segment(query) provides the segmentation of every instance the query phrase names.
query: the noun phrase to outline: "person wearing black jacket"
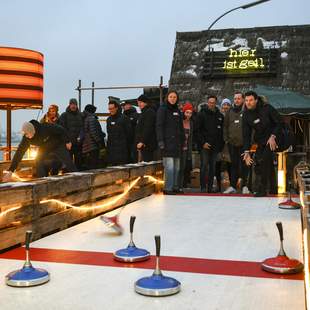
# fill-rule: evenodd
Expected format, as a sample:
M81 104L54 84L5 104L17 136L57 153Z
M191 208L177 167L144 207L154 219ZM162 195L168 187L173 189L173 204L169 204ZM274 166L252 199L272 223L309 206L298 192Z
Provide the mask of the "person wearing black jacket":
M158 144L163 156L164 174L164 194L173 194L180 191L179 177L180 169L180 158L185 138L183 126L183 118L178 106L179 97L176 91L170 90L165 98L165 102L159 108L157 112L156 129Z
M206 173L208 169L208 187L207 189L209 193L212 192L213 181L215 173L215 169L217 154L221 152L224 144L223 139L223 125L224 117L223 115L216 106L217 100L216 96L212 95L208 97L207 106L203 106L201 110L198 115L199 128L198 132L201 163L200 166L200 182L201 192L206 192Z
M58 121L59 124L65 128L67 132L72 143L72 147L70 151L71 158L73 159L76 166L80 171L82 167L82 145L78 140L81 131L83 127L83 117L81 113L78 108L78 104L76 99L72 98L69 102L69 104L64 113L62 113Z
M258 145L255 155L255 172L259 182L258 190L255 194L256 197L266 196L268 183L272 184L274 176L273 169L274 169L273 164L274 153L277 148L277 137L280 137L282 122L280 115L272 106L259 100L258 96L254 91L250 91L245 94L245 109L243 115L243 121L242 125L243 135L243 146L244 152L243 159L249 167L253 162L250 155L252 132L254 132L253 142Z
M116 102L110 100L108 107L110 114L107 120L107 128L108 138L107 145L108 165L117 165L128 164L130 161L131 144L133 140L133 134L131 125L130 120L127 116L121 113L121 109L120 105Z
M100 163L99 158L100 150L105 147L105 141L104 143L105 134L102 130L101 126L96 115L95 116L96 107L90 104L85 106L83 113L83 118L84 122L83 127L82 152L83 154L84 168L88 170L91 169L95 169L99 168Z
M154 152L157 147L156 132L156 113L153 108L149 104L149 100L145 95L141 95L137 100L138 105L141 110L137 123L135 133L135 144L137 151L141 154L142 160L146 162L154 160Z
M133 107L131 102L125 101L123 105L123 114L127 116L130 120L132 131L132 136L133 140L130 143L130 162L137 162L137 151L134 139L136 127L139 116L135 107Z
M47 165L44 161L46 159L55 158L65 167L67 172L77 171L77 170L71 159L68 151L72 145L70 140L64 128L56 124L45 123L41 124L37 120L32 120L29 122L25 122L22 127L22 131L24 134L11 163L9 170L5 177L6 181L10 179L12 174L16 169L30 145L34 145L39 147L38 154L36 158L36 177L43 177L48 175Z

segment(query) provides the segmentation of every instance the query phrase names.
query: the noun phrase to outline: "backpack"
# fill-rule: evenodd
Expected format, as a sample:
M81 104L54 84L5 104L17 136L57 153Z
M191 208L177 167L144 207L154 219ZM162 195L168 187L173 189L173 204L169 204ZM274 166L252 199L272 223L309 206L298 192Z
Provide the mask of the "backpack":
M282 152L288 149L292 146L294 149L295 143L295 137L294 133L289 124L285 123L283 123L281 127L281 129L279 133L279 137L276 139L278 147L277 151L280 152Z

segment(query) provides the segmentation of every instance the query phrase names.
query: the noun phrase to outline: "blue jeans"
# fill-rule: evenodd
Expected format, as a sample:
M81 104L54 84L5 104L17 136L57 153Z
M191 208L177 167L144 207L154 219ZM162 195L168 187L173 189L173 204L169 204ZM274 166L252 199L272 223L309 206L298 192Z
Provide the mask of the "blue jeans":
M180 163L180 158L167 157L163 157L164 175L164 190L169 191L171 191L179 189L179 183Z
M200 186L202 190L206 190L206 177L208 171L208 192L212 191L213 182L215 174L215 168L217 155L218 153L212 150L202 149L200 153L200 161L201 159L200 168Z

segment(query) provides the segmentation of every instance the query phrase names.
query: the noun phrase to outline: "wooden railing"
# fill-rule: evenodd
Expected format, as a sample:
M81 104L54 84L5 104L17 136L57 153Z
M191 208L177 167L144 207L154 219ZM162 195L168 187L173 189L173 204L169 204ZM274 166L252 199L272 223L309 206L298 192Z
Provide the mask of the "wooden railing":
M23 243L26 230L32 230L34 240L38 239L54 232L62 230L133 201L150 195L160 189L163 171L162 162L158 162L142 163L109 168L92 170L84 172L69 173L64 175L42 178L27 182L7 183L0 184L0 251Z

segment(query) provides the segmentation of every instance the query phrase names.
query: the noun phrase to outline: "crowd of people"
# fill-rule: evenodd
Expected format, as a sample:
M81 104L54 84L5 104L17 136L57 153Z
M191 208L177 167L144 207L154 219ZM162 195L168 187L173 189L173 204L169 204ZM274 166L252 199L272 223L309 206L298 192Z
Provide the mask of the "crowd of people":
M58 174L60 170L67 172L95 169L107 166L120 165L142 161L151 161L162 158L164 169L164 194L175 194L190 186L192 166L192 151L197 150L200 154L200 192L222 192L223 172L229 175L229 185L223 193L234 193L238 190L245 194L249 192L249 180L250 166L253 165L258 186L255 196L265 196L269 192L275 191L275 171L274 167L275 155L281 139L282 120L278 112L269 104L252 91L234 93L233 102L226 98L218 106L218 98L211 94L205 103L195 106L188 102L180 104L178 92L170 89L163 103L155 105L144 95L137 97L140 114L130 101L122 104L111 98L108 104L109 115L106 128L107 135L103 131L98 119L95 105L86 105L83 112L79 112L77 99L71 99L65 112L59 114L58 105L51 105L40 122L33 120L24 123L22 127L23 137L14 156L10 168L4 179L9 180L30 145L38 146L39 150L36 159L36 173L38 177ZM256 144L256 151L251 150Z

